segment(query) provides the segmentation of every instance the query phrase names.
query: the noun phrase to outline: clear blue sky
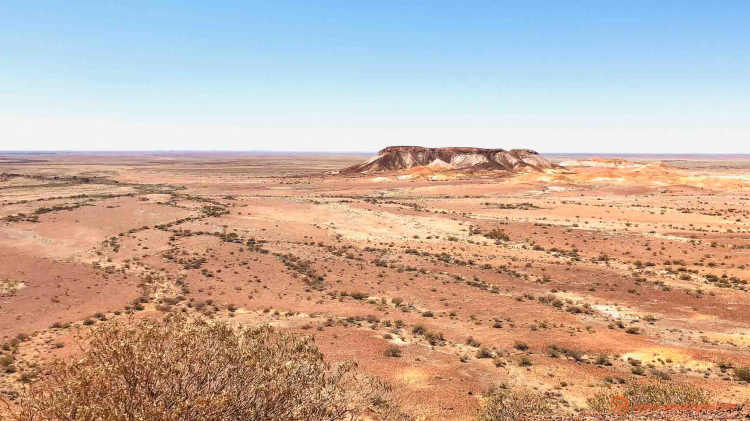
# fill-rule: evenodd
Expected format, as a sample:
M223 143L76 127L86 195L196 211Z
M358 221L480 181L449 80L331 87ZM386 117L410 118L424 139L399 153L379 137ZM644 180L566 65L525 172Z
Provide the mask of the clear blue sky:
M750 153L750 2L746 1L451 1L231 1L225 2L91 1L5 1L0 2L0 150L121 150L184 149L373 151L394 143L433 146L527 147L543 152L597 152Z

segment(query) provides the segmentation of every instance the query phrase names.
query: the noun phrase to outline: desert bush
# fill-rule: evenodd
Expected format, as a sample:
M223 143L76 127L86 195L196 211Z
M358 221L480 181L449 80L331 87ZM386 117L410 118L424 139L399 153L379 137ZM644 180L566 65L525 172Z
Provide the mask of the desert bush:
M612 364L609 359L608 355L604 354L601 354L596 357L595 362L596 365L608 366L612 366Z
M600 392L588 399L588 405L592 410L600 412L606 412L610 411L610 404L613 398L617 396L622 396L626 398L632 407L634 405L699 405L708 404L711 400L711 395L707 390L689 385L663 381L654 381L656 382L632 383L628 385L620 392Z
M565 355L573 359L577 362L582 362L585 354L583 351L576 349L570 348L566 348L562 351L566 354Z
M521 356L518 363L520 367L528 367L533 365L532 361L526 356Z
M512 421L526 419L536 416L548 414L551 410L543 395L524 391L520 392L504 389L499 389L486 396L484 404L478 412L476 417L477 421Z
M641 376L645 374L645 370L642 366L639 365L631 367L631 372L632 374Z
M493 356L493 352L486 348L480 348L476 353L476 358L480 359L487 358L492 358Z
M162 324L146 320L126 324L106 323L92 330L84 340L86 347L74 361L55 361L46 380L34 383L19 397L17 406L7 405L10 420L62 420L66 419L99 420L196 420L205 419L322 420L331 421L356 419L363 415L368 417L391 416L397 412L389 405L391 388L377 379L356 374L356 363L347 362L334 366L324 361L323 355L309 337L277 332L267 326L233 328L223 322L188 321L183 318L174 318Z
M528 346L525 342L517 341L514 344L514 348L521 351L525 351L528 350Z
M369 297L369 295L368 293L360 292L351 292L349 295L353 298L357 299L358 300L363 300Z
M630 327L626 329L626 333L635 335L640 334L640 329L637 327Z
M510 241L510 238L506 232L502 230L494 229L488 233L484 235L486 238L491 239L498 241Z
M480 342L472 337L473 336L469 336L465 341L467 345L474 347L479 347L481 346L481 342Z
M445 343L445 339L443 333L439 332L435 332L427 331L424 335L427 340L430 344L434 346L439 345L444 345Z
M384 352L384 355L388 357L401 357L401 349L397 346L393 345L389 345Z
M733 369L734 373L734 374L739 381L741 381L750 382L750 367L738 367Z

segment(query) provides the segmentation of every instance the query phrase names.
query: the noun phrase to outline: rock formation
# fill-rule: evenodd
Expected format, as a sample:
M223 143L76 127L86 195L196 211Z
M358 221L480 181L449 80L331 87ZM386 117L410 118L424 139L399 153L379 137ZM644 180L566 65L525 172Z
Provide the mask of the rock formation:
M375 172L410 169L417 167L426 167L436 171L465 170L498 170L511 172L526 171L540 172L552 168L552 164L534 151L526 149L515 149L507 151L502 149L489 149L461 147L430 148L414 146L391 146L383 149L376 156L362 163L343 169L340 173L359 173L370 174Z

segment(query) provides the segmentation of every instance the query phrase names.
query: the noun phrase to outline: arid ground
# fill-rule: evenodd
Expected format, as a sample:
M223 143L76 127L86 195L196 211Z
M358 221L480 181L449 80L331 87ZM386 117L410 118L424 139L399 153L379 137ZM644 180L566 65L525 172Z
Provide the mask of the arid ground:
M379 376L399 389L405 407L426 419L472 419L488 387L504 387L542 391L561 414L586 412L587 399L603 389L615 391L628 383L659 379L711 389L717 402L742 403L750 399L750 388L736 373L750 362L750 159L739 157L626 157L627 161L577 156L546 156L567 169L540 173L395 172L372 175L330 173L368 159L369 155L190 153L89 154L0 154L0 378L0 393L11 399L27 382L44 381L48 361L75 353L77 333L106 320L163 316L177 312L250 324L266 324L311 335L330 360L355 359L362 371Z

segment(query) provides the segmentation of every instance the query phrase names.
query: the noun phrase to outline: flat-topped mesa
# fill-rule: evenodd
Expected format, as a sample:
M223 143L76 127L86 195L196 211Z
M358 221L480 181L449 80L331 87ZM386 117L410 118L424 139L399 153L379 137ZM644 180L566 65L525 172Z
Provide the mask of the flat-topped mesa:
M417 167L427 167L437 171L460 170L501 170L510 172L523 171L532 171L541 172L548 168L552 168L552 164L534 151L526 149L514 149L507 151L503 149L487 149L468 147L455 147L433 148L414 146L390 146L383 149L374 157L364 162L344 169L341 173L369 173L383 171L402 170Z

